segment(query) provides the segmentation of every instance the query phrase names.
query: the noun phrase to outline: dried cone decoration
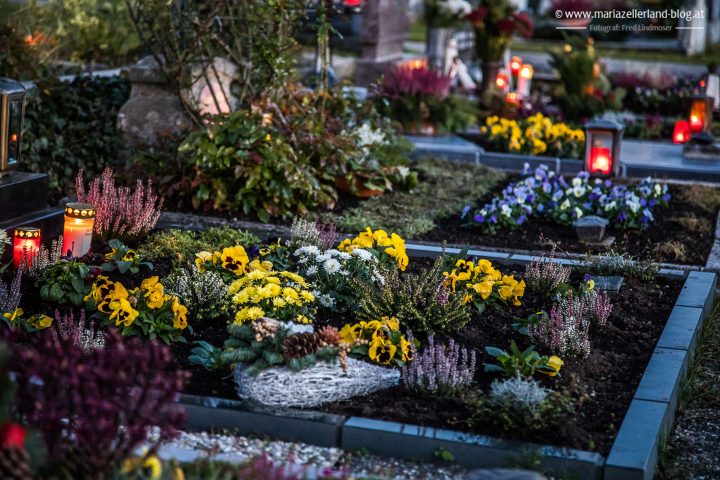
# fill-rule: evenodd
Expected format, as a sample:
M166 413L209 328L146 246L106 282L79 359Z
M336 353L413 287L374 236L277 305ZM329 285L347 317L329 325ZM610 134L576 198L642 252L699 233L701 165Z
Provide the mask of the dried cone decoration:
M26 430L23 426L9 422L3 425L0 429L0 478L7 480L30 480L33 478L30 459L29 455L25 447L25 442Z
M296 358L301 358L316 353L322 346L322 341L317 333L299 333L288 336L283 342L283 348L282 346L283 356L288 360Z

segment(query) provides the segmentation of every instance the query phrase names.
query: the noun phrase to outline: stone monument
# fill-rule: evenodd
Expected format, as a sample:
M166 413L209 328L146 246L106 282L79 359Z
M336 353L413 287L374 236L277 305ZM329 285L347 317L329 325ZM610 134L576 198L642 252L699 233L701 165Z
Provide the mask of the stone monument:
M400 62L403 58L403 44L407 36L409 25L409 0L368 0L365 5L362 22L362 57L356 62L356 85L361 86L367 86L375 82L388 66Z
M129 78L132 84L130 98L120 109L117 120L117 127L122 133L126 146L161 146L163 138L183 136L194 128L193 121L185 110L177 92L169 86L157 62L153 56L146 56L129 69Z

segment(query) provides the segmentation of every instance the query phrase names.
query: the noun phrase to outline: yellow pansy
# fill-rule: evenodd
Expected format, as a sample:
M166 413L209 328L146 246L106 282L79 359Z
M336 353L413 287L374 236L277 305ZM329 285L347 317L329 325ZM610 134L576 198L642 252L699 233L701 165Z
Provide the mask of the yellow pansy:
M205 266L207 262L212 262L214 257L213 253L206 251L202 251L196 254L195 263L197 267L200 272L204 272L206 267Z
M399 320L395 317L390 317L384 316L386 317L382 317L382 320L383 324L387 326L390 330L394 331L398 331L400 325Z
M29 319L29 324L35 328L39 330L47 328L51 326L53 322L53 318L43 314L39 315L35 315Z
M144 290L150 290L154 288L158 285L159 285L159 277L157 276L153 276L143 280L141 283L140 288Z
M565 364L563 360L556 356L550 356L545 366L552 370L541 370L541 372L553 377L557 375L561 368Z
M186 307L180 303L177 297L174 297L171 308L174 316L173 319L173 327L177 329L184 329L188 326L187 319L187 307Z
M239 245L232 247L223 249L220 256L222 263L222 267L239 275L243 273L245 268L249 261L248 256L245 250L241 245Z
M467 286L472 288L477 294L479 294L482 299L485 300L492 294L494 283L493 281L483 281Z
M126 327L132 324L139 314L131 305L126 298L120 298L109 303L109 309L111 310L110 319L115 321L116 326L124 325Z
M397 347L379 335L369 345L368 355L370 359L376 362L384 364L390 364L397 350Z
M357 328L357 324L355 325L346 324L342 328L339 333L341 342L352 345L359 336L361 330Z
M17 308L12 312L4 313L3 315L5 319L9 321L11 323L15 323L16 319L20 318L23 314L24 312L21 308Z

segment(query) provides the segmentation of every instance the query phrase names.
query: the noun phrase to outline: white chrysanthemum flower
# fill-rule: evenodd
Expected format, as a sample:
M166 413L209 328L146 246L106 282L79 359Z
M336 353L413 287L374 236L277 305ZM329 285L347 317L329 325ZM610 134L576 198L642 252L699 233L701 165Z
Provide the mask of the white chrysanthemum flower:
M330 258L324 261L323 266L324 270L329 274L334 274L338 272L341 268L341 264L335 259Z
M361 248L357 248L352 250L351 255L357 256L359 258L363 261L370 261L374 258L373 254L366 250Z
M318 271L318 267L315 265L311 265L306 271L305 275L308 276L314 276Z
M360 148L376 144L381 144L385 142L385 135L383 131L379 129L373 129L369 124L365 123L354 131L355 135L359 141L357 143Z

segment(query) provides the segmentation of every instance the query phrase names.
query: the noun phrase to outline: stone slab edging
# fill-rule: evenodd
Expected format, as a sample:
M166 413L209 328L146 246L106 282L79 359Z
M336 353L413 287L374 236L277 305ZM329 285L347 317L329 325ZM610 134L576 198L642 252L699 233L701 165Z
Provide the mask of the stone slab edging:
M186 427L193 430L231 429L240 433L272 436L280 439L341 448L351 451L362 450L383 455L432 461L440 449L450 451L459 465L467 467L505 466L531 456L540 455L542 469L559 473L570 472L583 478L601 480L649 480L653 477L662 443L671 429L677 407L681 383L688 371L702 325L712 312L718 280L715 273L692 271L688 275L636 390L607 458L598 453L522 442L496 439L487 436L436 428L306 410L262 407L243 401L193 395L181 395L179 402L186 407L188 416Z
M654 477L660 449L671 429L678 406L681 384L687 375L703 323L711 314L714 304L717 278L715 273L694 271L689 274L643 375L605 463L604 480L650 480Z
M155 228L160 229L174 228L198 231L213 227L230 227L249 231L263 240L268 238L277 237L287 238L290 234L290 228L283 225L266 224L255 222L177 212L162 211ZM445 249L446 253L456 254L467 247L469 256L477 256L504 263L526 264L540 258L543 252L524 250L505 250L493 247L471 246L453 244ZM406 249L409 257L435 258L442 253L442 244L410 240L406 244ZM687 271L704 269L702 266L672 264L668 263L654 263L659 269L658 274L666 276L685 276ZM588 255L577 253L564 253L563 256L554 258L554 262L575 267L580 267L588 265L588 261L582 260ZM353 238L352 234L341 234L340 238Z

